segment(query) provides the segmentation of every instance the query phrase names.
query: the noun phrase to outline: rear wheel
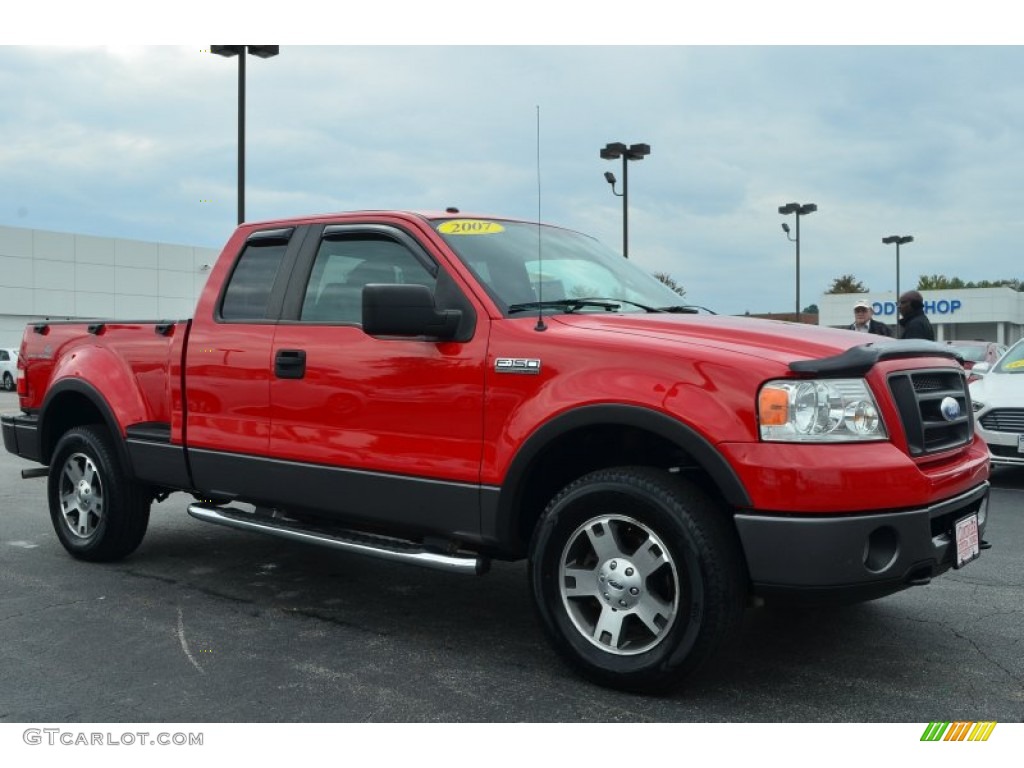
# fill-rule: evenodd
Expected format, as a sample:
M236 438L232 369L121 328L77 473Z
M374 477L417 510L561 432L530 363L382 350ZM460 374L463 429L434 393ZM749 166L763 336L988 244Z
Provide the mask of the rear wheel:
M697 487L660 470L628 467L594 472L568 486L549 503L532 541L529 573L534 600L549 639L570 664L597 683L627 690L658 691L672 687L699 668L737 632L745 603L747 582L737 539L726 515Z
M9 391L13 391L15 388L15 382L13 377L10 372L5 372L3 375L3 386L4 390Z
M141 542L148 525L151 497L148 488L129 478L122 465L106 429L96 426L84 426L71 429L62 436L56 447L51 461L48 482L48 497L51 520L58 537L65 549L76 558L93 561L111 561L125 557L135 550Z

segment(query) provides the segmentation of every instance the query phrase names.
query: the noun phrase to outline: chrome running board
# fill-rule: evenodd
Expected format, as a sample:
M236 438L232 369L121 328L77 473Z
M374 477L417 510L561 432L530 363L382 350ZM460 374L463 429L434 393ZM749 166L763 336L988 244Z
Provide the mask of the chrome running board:
M194 518L219 525L266 534L290 540L434 569L471 575L481 575L489 569L489 559L468 554L445 554L428 550L416 543L388 537L346 530L327 531L284 518L264 516L229 507L215 507L193 502L187 512Z

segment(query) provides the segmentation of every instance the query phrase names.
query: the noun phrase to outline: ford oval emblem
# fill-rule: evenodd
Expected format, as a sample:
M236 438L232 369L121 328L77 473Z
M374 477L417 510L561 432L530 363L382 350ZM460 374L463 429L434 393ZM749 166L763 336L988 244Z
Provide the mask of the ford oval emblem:
M961 409L958 401L952 397L945 397L940 404L940 411L944 419L949 422L954 421L960 417L961 413Z

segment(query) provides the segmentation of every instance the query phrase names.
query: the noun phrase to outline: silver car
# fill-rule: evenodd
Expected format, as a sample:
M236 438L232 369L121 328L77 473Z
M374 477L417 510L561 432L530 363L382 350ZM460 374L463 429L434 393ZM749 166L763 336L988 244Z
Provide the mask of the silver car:
M993 465L1024 467L1024 338L1014 344L990 369L983 372L983 377L969 384L978 433L988 445ZM986 366L980 364L975 367L975 372Z
M0 348L0 388L11 392L15 389L17 377L17 349L13 348Z

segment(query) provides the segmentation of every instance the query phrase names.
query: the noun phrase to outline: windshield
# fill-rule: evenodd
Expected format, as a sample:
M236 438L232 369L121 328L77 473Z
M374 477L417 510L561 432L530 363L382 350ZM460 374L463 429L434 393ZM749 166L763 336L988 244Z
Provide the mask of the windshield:
M1000 359L994 370L1000 373L1005 373L1024 374L1024 340L1021 340L1009 349Z
M545 309L576 312L642 312L677 307L683 302L680 295L646 272L590 237L571 231L548 226L491 219L443 219L432 222L439 234L485 287L504 312L512 314L542 302ZM602 300L583 302L578 299Z
M960 345L952 344L950 347L966 361L975 362L981 362L986 360L987 347L983 345Z

